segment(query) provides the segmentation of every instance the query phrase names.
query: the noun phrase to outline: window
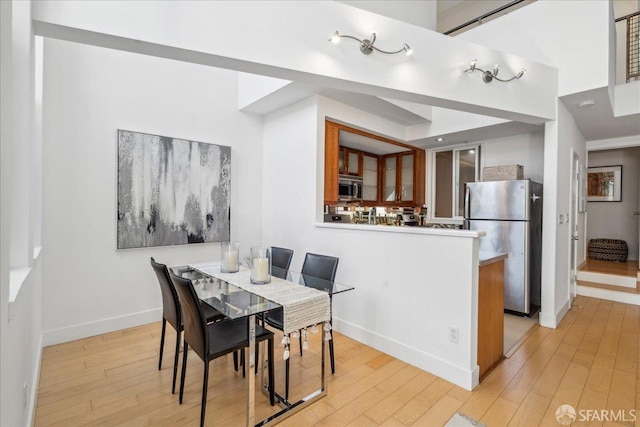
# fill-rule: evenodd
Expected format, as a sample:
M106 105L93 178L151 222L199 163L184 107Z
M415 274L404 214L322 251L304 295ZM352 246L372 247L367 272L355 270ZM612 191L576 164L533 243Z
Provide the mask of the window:
M463 148L451 149L433 152L432 157L433 173L431 174L430 189L432 195L433 217L438 218L459 218L464 216L465 183L478 181L480 146L469 147L467 146Z

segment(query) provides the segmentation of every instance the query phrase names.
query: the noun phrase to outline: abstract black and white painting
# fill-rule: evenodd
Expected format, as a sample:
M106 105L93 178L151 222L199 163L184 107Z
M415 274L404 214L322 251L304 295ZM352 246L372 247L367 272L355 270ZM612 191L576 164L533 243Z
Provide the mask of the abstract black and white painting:
M117 249L228 241L230 234L230 191L231 147L128 131L118 130L118 206Z

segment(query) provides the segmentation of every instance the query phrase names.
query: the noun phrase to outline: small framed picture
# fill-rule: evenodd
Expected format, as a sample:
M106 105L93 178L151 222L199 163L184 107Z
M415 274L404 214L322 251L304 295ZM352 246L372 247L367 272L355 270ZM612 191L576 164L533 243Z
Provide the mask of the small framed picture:
M621 202L622 170L622 165L615 166L593 167L588 168L587 185L587 200L590 202Z

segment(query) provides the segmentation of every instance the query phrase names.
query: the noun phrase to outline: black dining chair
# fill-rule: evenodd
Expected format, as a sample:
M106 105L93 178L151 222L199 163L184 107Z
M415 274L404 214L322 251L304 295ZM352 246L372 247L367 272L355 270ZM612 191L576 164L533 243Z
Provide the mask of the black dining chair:
M150 262L160 285L163 303L163 311L162 328L159 355L158 370L161 370L166 327L167 321L176 331L176 341L172 385L172 394L175 393L175 387L179 354L180 338L180 334L183 330L182 312L178 296L170 278L168 269L165 264L157 263L152 256ZM219 321L225 318L223 314L203 302L202 307L204 315L208 323Z
M339 258L330 256L311 253L306 253L301 273L306 286L320 288L329 292L330 301L332 297L332 289L325 289L328 282L334 282L339 260ZM334 347L332 329L330 330L331 338L329 343L331 370L332 374L335 374L335 368ZM322 279L314 283L313 278ZM302 343L301 345L301 355L302 353Z
M293 257L294 252L293 250L279 247L271 247L271 259L272 267L277 267L271 271L273 275L282 279L286 279L287 274Z
M198 297L190 279L181 278L171 272L170 277L176 289L182 307L184 318L184 326L183 343L184 347L179 398L179 403L182 403L183 397L189 345L204 362L204 369L200 426L204 425L208 384L209 364L212 360L222 356L248 347L248 317L233 320L229 319L214 323L207 323ZM265 340L268 340L268 367L270 403L273 407L275 402L274 381L274 345L273 338L274 334L256 323L255 328L255 338L256 344Z
M271 249L271 260L272 268L271 275L286 280L287 278L289 268L293 257L294 251L290 249L272 246ZM266 316L270 318L267 322L273 327L282 330L283 319L282 308L269 312ZM265 317L262 313L258 318L258 319L263 327L265 323ZM233 356L234 364L237 371L237 363L238 355L236 351Z
M307 253L302 267L303 285L320 288L315 285L314 278L317 279L326 287L328 281L333 282L337 269L339 258L322 255ZM270 326L281 331L284 330L283 312L282 308L266 313L264 319L265 323ZM290 357L285 362L285 399L288 400L289 388L290 364ZM335 373L335 368L333 344L332 339L329 343L332 374ZM299 347L301 357L303 353L302 334L299 332Z

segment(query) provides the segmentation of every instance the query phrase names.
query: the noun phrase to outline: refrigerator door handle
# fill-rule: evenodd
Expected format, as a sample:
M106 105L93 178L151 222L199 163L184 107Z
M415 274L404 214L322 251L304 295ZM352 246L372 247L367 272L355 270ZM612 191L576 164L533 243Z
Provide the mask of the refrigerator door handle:
M534 193L531 197L531 198L534 203L538 200L541 199L541 196L539 196Z
M470 204L470 188L467 184L467 186L465 186L465 199L464 216L465 218L469 218Z

